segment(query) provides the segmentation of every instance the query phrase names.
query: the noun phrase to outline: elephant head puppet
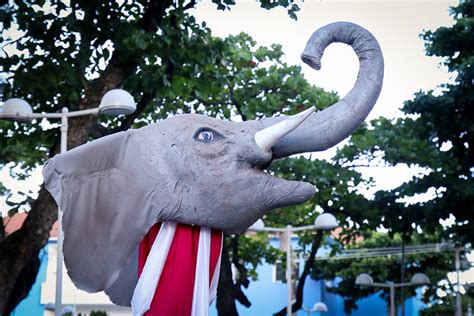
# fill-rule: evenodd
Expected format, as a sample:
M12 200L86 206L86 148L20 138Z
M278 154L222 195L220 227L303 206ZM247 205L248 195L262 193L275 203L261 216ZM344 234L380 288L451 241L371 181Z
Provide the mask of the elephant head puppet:
M114 302L125 305L129 304L132 290L137 279L136 264L137 247L143 237L155 223L169 221L215 228L231 233L242 232L270 210L303 202L312 197L315 190L312 184L281 179L262 171L272 160L299 153L321 151L333 146L351 134L366 117L376 102L382 86L384 65L381 50L374 36L360 26L346 22L337 22L318 29L310 38L302 55L302 60L313 68L318 69L324 49L334 41L351 45L360 60L360 70L354 87L343 99L330 107L319 112L307 111L291 120L281 117L268 118L257 121L231 122L198 115L178 115L142 128L110 135L75 148L48 161L43 170L46 188L51 192L63 213L64 256L69 275L77 287L90 292L105 291Z

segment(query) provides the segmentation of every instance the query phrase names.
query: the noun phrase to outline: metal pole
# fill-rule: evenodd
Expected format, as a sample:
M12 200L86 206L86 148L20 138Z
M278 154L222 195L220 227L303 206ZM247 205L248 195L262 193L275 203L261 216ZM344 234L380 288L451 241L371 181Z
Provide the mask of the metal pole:
M287 225L286 230L287 239L286 266L286 275L288 291L287 316L291 316L292 314L292 285L291 258L291 225Z
M57 249L57 264L56 279L55 312L55 316L61 316L62 308L62 278L63 258L63 254L62 250L63 246L63 237L64 239L62 228L62 214L58 207L58 226ZM67 144L68 122L68 108L64 107L62 110L61 121L61 125L60 152L63 153L67 151Z
M394 287L394 283L390 283L389 285L390 291L390 316L395 316L395 300Z
M456 302L456 310L455 315L458 316L462 316L462 306L460 288L460 253L461 249L457 248L456 250L455 248L455 266L457 281L456 280L457 285Z
M401 259L401 283L403 284L405 281L405 240L402 234L402 247L401 252L402 250ZM405 304L404 306L405 299L404 288L403 285L400 289L401 309L401 316L405 316Z

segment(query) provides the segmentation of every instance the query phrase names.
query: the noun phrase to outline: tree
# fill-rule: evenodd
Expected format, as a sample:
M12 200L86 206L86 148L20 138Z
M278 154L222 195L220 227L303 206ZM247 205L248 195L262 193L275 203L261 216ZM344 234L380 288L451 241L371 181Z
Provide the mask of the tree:
M32 104L35 111L56 112L65 104L72 110L80 110L96 107L104 93L112 88L124 87L134 95L138 104L136 113L125 118L87 117L71 119L69 125L68 148L73 148L89 140L134 127L139 127L175 113L199 113L230 119L239 114L243 120L279 114L293 113L310 104L322 109L335 101L336 97L308 84L303 77L299 67L289 66L280 61L282 54L280 46L256 48L254 40L244 34L223 39L214 38L205 23L199 24L186 12L195 6L195 1L128 1L121 3L106 0L97 2L77 1L66 3L57 0L39 1L12 1L1 7L0 15L5 37L1 38L4 57L0 61L3 98L22 97ZM0 313L7 316L27 294L38 270L37 257L40 250L47 242L50 229L57 216L56 204L43 186L34 202L26 193L24 202L10 202L10 215L29 204L29 216L20 230L5 238L3 226L0 226ZM33 169L58 152L59 142L59 129L55 125L44 131L39 120L23 124L0 121L0 165L12 164L21 167L21 171L13 175L18 178L27 177ZM268 9L280 6L288 8L289 16L295 18L298 7L288 1L276 2L265 0L260 2L262 8ZM235 2L214 0L219 10L229 9ZM0 194L11 194L0 185Z
M474 219L474 214L471 209L474 198L473 175L474 156L473 152L474 112L472 107L474 92L472 88L474 81L474 70L472 66L474 59L474 51L472 46L474 35L470 30L474 27L474 1L461 1L457 7L451 8L455 23L452 27L442 27L433 32L428 30L422 36L425 41L427 54L446 58L444 64L456 78L453 83L445 84L436 91L418 92L412 100L405 102L402 110L404 117L393 120L380 118L371 122L371 126L360 130L351 139L349 146L344 147L338 154L337 159L344 166L354 165L356 161L381 161L382 165L393 166L404 164L426 170L411 180L390 191L381 191L376 194L375 200L380 211L378 221L393 232L398 232L409 235L418 227L429 233L439 232L440 236L460 244L470 243L474 242L474 232L470 228ZM440 224L440 220L448 219L451 214L455 217L456 223L446 229ZM406 199L425 193L431 194L427 200L411 201Z
M447 295L443 298L429 304L426 308L421 311L420 315L425 316L437 316L452 315L456 308L455 300L455 296L453 296L453 288L443 289ZM462 311L468 311L470 306L472 311L471 303L474 296L474 291L472 287L466 288L466 292L462 302ZM466 315L470 315L467 312Z
M397 256L381 256L354 258L347 260L329 260L313 269L313 277L319 279L336 280L334 287L327 290L344 297L344 308L346 313L350 313L357 308L357 300L364 298L377 293L387 302L387 311L389 307L389 288L362 287L355 285L355 278L362 273L368 273L373 277L375 282L391 281L400 284L401 259ZM439 283L445 280L447 272L451 270L454 265L454 256L449 252L410 254L405 259L406 267L407 283L413 274L422 272L428 276L431 282L423 293L423 301L428 302L433 302L441 299L438 295ZM385 233L378 233L373 231L366 234L365 239L354 244L344 246L346 250L392 247L400 246L403 237L398 234L391 236ZM437 236L421 235L412 236L414 245L434 243L438 242ZM406 287L405 299L416 296L415 287ZM335 246L336 253L341 247L341 243ZM397 305L401 304L401 297L397 296Z
M391 236L400 236L400 243L415 242L421 232L439 241L446 240L457 245L472 244L474 237L471 227L474 217L471 207L474 198L473 181L473 127L474 73L473 67L474 53L473 47L474 35L471 31L474 26L474 1L461 1L459 5L450 10L455 22L453 26L439 28L435 31L427 31L421 36L425 41L427 55L444 57L444 64L455 77L455 82L443 85L435 91L418 92L412 100L406 101L402 109L403 117L396 119L379 118L360 129L352 136L348 145L339 150L335 158L340 166L354 168L363 164L370 167L378 164L384 166L408 165L414 168L422 168L423 172L393 190L377 192L373 202L373 210L367 218L366 227L371 230L380 225L388 229ZM360 292L352 292L346 288L348 297L347 309L352 307ZM349 275L357 275L357 265L352 264L346 271L344 282L349 279ZM454 215L455 223L449 226L443 225L441 221L446 219ZM451 265L439 269L438 273L445 276L451 269ZM383 280L388 271L377 271ZM433 294L431 298L433 302L439 302L440 298ZM334 272L342 267L336 265ZM447 287L446 292L453 292Z

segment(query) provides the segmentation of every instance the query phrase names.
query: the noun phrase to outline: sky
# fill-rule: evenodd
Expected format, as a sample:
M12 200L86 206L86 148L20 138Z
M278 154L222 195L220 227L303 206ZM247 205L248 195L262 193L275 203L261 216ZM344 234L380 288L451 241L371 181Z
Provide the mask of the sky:
M360 25L372 32L379 42L385 58L385 74L384 85L378 102L368 119L380 116L393 117L399 115L398 110L404 100L410 99L415 91L433 89L450 78L445 69L439 67L440 59L427 57L424 51L424 41L418 36L422 31L452 24L452 19L448 14L448 7L457 3L453 1L377 1L326 1L316 1L296 2L301 9L297 21L290 19L284 9L261 10L256 1L238 1L231 11L217 11L212 3L206 2L199 3L194 15L200 21L205 21L215 35L221 37L242 32L248 33L261 45L282 44L288 63L302 65L306 78L312 83L329 91L336 91L342 96L351 89L355 81L358 69L358 60L350 47L343 44L334 44L328 47L322 61L322 69L318 72L311 69L300 61L299 57L310 35L318 28L335 21L349 21Z
M333 0L296 2L301 9L297 21L292 20L283 8L268 10L260 9L257 1L239 0L231 10L225 12L216 10L216 6L209 1L200 1L192 14L200 21L205 21L215 36L225 36L245 32L249 34L261 45L282 44L288 64L301 64L306 77L311 83L328 91L335 91L342 97L351 89L356 79L358 68L358 60L350 47L342 44L333 44L327 48L322 60L322 69L317 72L302 64L299 58L308 38L317 28L336 21L348 21L356 23L368 29L378 39L384 55L385 63L385 71L384 84L378 101L367 119L372 119L381 116L392 118L402 115L399 109L405 100L411 99L414 93L420 90L436 89L438 85L448 82L452 77L440 63L440 59L426 56L424 50L424 42L419 36L422 31L452 25L452 20L448 13L448 7L456 4L456 1L337 1ZM396 168L366 168L361 171L365 177L374 177L377 185L365 192L369 196L377 190L393 188L408 180L415 174L426 171L406 166L400 166ZM26 182L15 181L9 177L9 168L3 168L0 173L3 184L14 190L29 188L35 193L42 181L39 170ZM334 148L325 152L317 154L317 158L329 158L336 152ZM0 197L0 211L5 212L8 208Z

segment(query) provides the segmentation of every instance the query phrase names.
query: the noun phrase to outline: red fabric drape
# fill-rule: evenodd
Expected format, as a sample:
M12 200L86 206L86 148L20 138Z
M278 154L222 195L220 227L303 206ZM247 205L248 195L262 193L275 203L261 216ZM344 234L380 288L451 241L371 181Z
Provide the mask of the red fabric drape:
M183 316L187 316L191 315L192 304L195 274L199 240L200 227L181 224L177 224L175 233L162 273L149 310L144 316L163 316L168 315ZM140 276L151 248L162 224L158 223L153 226L141 242L139 249L138 271ZM211 237L210 265L209 269L210 285L219 258L221 249L222 235L221 231L212 229Z

